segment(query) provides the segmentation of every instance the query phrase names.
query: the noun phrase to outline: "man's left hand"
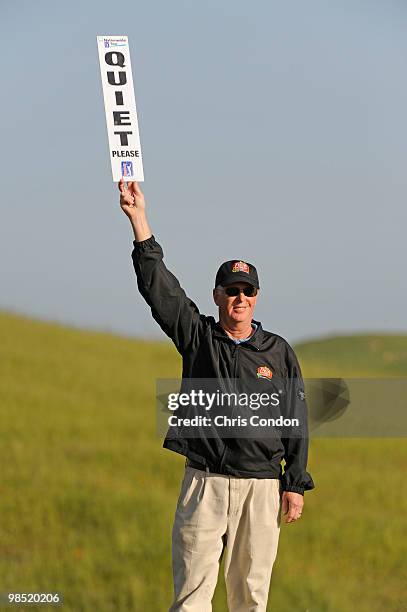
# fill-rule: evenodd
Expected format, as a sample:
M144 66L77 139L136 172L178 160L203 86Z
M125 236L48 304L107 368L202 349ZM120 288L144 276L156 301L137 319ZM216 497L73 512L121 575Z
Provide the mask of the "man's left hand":
M289 523L294 522L301 517L303 505L304 505L304 496L298 493L283 491L282 496L282 514L287 515L284 522Z

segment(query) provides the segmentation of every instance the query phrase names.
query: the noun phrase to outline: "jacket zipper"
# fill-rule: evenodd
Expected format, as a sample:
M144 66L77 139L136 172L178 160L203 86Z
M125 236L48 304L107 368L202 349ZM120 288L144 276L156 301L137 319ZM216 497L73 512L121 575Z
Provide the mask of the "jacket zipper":
M239 346L237 343L234 347L233 358L235 360L234 364L233 375L233 379L236 381L237 368L239 351ZM219 464L219 471L221 474L221 470L226 456L227 448L226 443ZM236 393L237 391L237 386L235 381L236 389ZM233 412L232 415L233 417Z

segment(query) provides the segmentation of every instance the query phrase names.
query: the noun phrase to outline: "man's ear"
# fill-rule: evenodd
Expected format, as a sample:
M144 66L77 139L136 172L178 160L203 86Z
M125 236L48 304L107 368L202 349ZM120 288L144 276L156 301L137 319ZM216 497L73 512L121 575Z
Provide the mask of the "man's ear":
M218 306L219 306L218 299L219 298L218 293L215 288L214 290L213 288L213 297L214 303Z

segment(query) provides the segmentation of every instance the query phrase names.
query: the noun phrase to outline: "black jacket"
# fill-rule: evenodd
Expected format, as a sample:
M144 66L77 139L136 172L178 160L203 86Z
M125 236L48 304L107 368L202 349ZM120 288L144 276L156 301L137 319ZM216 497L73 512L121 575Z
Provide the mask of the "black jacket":
M306 428L307 411L301 371L293 349L281 336L263 330L260 322L254 321L258 326L254 334L246 341L237 345L227 335L213 317L200 314L196 305L186 296L177 279L164 265L162 249L153 236L141 242L134 241L132 257L139 290L150 307L154 318L163 330L172 340L183 359L182 379L233 379L241 381L241 389L249 388L255 379L255 385L271 383L255 377L258 367L266 366L273 372L273 380L283 379L294 383L285 388L285 394L291 408L304 415ZM263 478L281 478L284 490L302 493L315 487L311 477L306 470L308 451L308 437L275 437L269 440L249 438L208 438L204 436L192 438L180 437L170 428L162 446L208 466L211 471L238 477ZM284 474L281 467L281 459L285 459Z

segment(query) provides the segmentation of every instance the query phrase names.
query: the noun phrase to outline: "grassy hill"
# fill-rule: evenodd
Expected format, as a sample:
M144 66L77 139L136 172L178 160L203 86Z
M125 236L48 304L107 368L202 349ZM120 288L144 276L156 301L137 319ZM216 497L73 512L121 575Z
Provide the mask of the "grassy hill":
M172 595L170 552L172 523L184 466L183 458L163 448L155 430L155 379L180 377L180 360L171 343L138 341L109 334L83 331L0 312L0 590L63 592L66 611L120 611L161 612L168 609ZM398 612L407 609L407 583L405 579L407 495L405 486L407 462L406 438L373 439L311 439L309 469L318 488L306 495L303 517L297 524L282 526L279 550L273 574L269 608L275 612L354 612ZM407 376L407 336L371 335L328 338L295 346L305 376ZM222 569L213 607L215 612L226 611Z

